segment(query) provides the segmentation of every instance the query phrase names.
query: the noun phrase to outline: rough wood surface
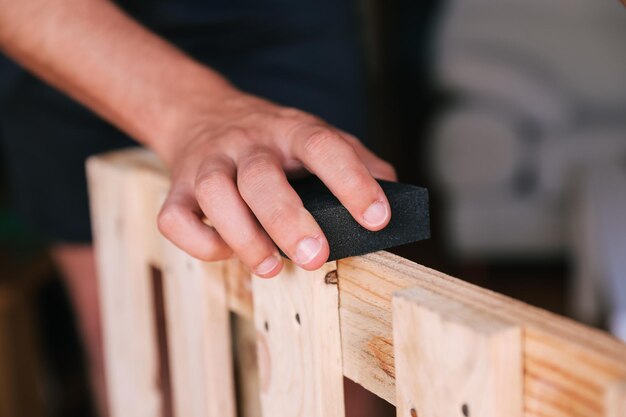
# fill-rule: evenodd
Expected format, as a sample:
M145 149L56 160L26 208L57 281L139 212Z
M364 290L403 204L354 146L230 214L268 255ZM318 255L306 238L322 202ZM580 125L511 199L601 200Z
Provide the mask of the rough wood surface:
M165 310L167 314L167 328L174 403L174 415L189 417L235 417L236 411L234 389L234 376L231 341L230 314L227 303L223 262L204 263L194 259L163 239L164 251L162 270L165 293Z
M256 331L253 322L241 316L233 315L233 331L236 362L238 402L239 406L238 410L241 417L262 417L260 398L260 394L259 373L256 346Z
M159 417L163 415L161 392L158 383L160 375L157 337L155 329L152 278L148 259L154 243L150 238L156 235L154 221L158 207L153 201L154 192L144 180L154 178L145 176L137 164L140 160L133 155L114 153L102 158L91 158L88 163L88 175L92 215L92 221L98 268L109 406L111 417Z
M227 297L229 306L231 311L252 321L253 317L253 300L251 276L250 270L243 264L236 259L231 259L225 262L225 270L227 290Z
M526 417L581 417L620 416L626 399L626 346L607 334L475 286L385 252L338 261L338 271L343 368L345 375L395 405L395 374L391 316L392 293L411 287L424 288L482 311L497 312L503 320L523 328L524 368L524 404ZM142 294L145 263L161 264L155 220L161 198L168 186L167 174L151 154L145 151L136 150L113 153L95 159L91 165L101 167L90 178L95 217L104 216L94 222L96 238L109 248L99 250L102 271L114 281L125 285L121 276L132 276L140 281L129 284L130 292ZM121 380L120 386L114 388L110 398L117 404L134 401L124 415L154 416L159 407L153 350L145 345L152 342L150 330L145 328L145 310L149 303L144 294L140 296L137 305L130 306L131 295L123 293L117 301L107 303L109 309L119 306L118 312L112 312L112 317L124 317L127 321L116 330L106 330L108 357L120 353L122 363L132 363L127 370L121 365L111 365L113 380ZM228 303L231 310L245 317L252 318L253 308L247 272L234 260L226 269ZM127 331L131 340L136 340L137 334L129 331L138 325L139 342L131 347L117 345ZM118 219L124 209L129 219L136 218L137 224L120 224ZM143 394L146 399L139 402L135 394ZM105 291L104 298L112 300L110 292ZM125 377L135 366L138 372ZM136 358L141 365L134 364L130 358ZM144 263L133 260L143 257Z
M398 292L393 300L393 328L396 371L397 416L402 417L415 414L421 417L454 417L464 415L473 415L485 417L521 417L523 409L522 401L523 391L521 333L520 327L498 318L495 313L489 314L459 302L450 300L434 292L419 287Z
M336 269L335 262L328 263L317 271L309 272L296 267L287 261L282 272L274 279L253 278L254 308L254 318L257 335L257 347L260 375L262 411L264 416L281 417L344 417L343 381L339 325L337 284L325 282L327 273L333 274Z
M458 301L485 312L496 312L502 319L520 326L523 330L524 370L524 393L525 415L529 417L598 417L606 415L612 404L620 402L613 397L609 405L607 395L626 380L626 346L608 334L459 280L385 252L339 261L340 308L345 375L361 384L369 390L395 404L394 393L394 381L395 373L392 342L390 302L393 292L404 288L421 287L437 293L452 301Z

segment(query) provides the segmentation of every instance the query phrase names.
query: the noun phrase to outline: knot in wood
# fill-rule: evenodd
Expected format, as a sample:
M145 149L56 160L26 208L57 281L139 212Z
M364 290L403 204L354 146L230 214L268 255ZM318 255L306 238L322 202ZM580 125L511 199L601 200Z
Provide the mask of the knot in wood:
M326 284L333 285L337 285L338 283L338 277L337 270L332 270L326 274L324 280Z

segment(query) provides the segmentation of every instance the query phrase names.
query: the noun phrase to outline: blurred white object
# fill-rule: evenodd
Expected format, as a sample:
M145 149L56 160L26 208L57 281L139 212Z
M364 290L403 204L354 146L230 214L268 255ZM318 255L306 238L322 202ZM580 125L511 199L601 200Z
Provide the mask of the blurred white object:
M457 254L466 257L509 257L548 256L569 251L575 256L576 271L572 299L573 312L581 320L596 323L602 313L600 299L607 301L609 318L615 333L626 340L626 47L626 9L616 1L594 2L586 0L450 0L439 38L437 71L442 84L458 94L459 102L442 117L436 129L432 148L435 174L446 193L449 205L448 220L450 239Z

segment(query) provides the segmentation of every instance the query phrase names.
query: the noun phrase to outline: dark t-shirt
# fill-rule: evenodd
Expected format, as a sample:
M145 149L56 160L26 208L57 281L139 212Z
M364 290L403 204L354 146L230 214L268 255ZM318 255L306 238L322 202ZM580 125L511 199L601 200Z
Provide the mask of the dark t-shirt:
M362 137L364 114L362 87L362 64L357 39L354 4L351 0L118 0L118 4L143 24L202 62L221 72L241 89L285 105L299 108L317 115L333 124ZM84 161L89 155L131 145L133 141L77 103L23 71L14 76L5 76L6 84L4 105L0 111L0 126L17 208L24 218L51 240L85 242L90 239L89 216L84 167Z

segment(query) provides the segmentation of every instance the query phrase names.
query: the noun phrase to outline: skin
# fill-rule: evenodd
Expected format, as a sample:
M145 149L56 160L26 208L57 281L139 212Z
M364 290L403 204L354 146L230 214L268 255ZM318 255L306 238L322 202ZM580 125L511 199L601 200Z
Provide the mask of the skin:
M83 103L137 140L156 152L172 170L172 188L158 219L160 231L177 246L199 259L213 261L236 255L259 276L272 277L280 271L282 264L276 245L304 269L317 269L326 261L329 251L324 235L286 180L288 174L306 170L319 176L362 226L374 231L382 229L389 222L391 214L387 199L373 177L395 180L394 168L368 150L354 137L333 127L316 117L293 108L286 108L238 90L219 74L193 60L134 21L107 0L0 0L0 46L4 52L33 72Z
M373 177L396 180L394 169L367 149L354 137L331 126L314 116L292 108L286 108L239 90L218 73L194 60L144 28L107 0L0 0L0 50L41 78L71 96L156 153L171 169L172 187L158 217L159 230L173 243L196 258L211 261L237 256L257 275L268 278L277 275L283 266L277 246L302 267L309 270L317 269L327 260L329 249L324 235L286 180L288 175L300 175L307 171L318 175L361 225L375 232L388 224L391 214L388 201ZM100 326L98 315L97 284L92 246L76 246L59 243L52 250L72 296L90 359L94 384L101 405L102 415L106 415ZM364 404L368 399L348 395L348 402Z

